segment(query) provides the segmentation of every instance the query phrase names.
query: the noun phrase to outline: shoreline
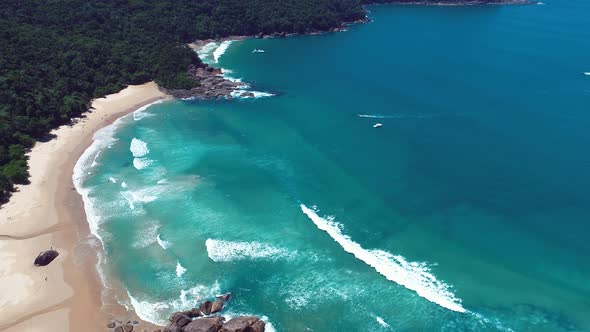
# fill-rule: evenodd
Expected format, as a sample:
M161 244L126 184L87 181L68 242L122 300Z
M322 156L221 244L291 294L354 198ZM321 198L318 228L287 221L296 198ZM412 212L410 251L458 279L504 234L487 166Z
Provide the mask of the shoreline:
M161 91L155 83L151 82L142 85L130 86L117 93L93 100L90 110L72 124L60 127L50 132L54 139L37 143L27 154L30 171L30 184L17 186L18 190L12 196L9 201L0 208L0 293L4 295L0 300L0 331L88 331L91 325L100 331L109 317L102 309L101 292L103 287L96 268L97 257L102 247L92 240L82 197L74 188L72 176L75 164L92 142L94 133L100 129L111 124L117 119L144 106L169 97ZM45 267L34 267L32 263L38 253L51 247L61 253L54 262Z

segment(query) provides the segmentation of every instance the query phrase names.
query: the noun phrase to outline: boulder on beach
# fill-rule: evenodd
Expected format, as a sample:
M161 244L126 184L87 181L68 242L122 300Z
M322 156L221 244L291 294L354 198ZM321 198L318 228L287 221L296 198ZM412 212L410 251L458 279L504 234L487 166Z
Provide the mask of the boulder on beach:
M223 332L249 332L253 331L254 326L259 329L262 328L262 330L257 331L264 331L264 322L261 324L257 322L262 321L258 317L252 316L242 316L233 318L224 324L220 331Z
M59 254L57 251L53 250L46 250L48 251L41 252L37 257L34 262L35 267L36 266L45 266L51 263Z
M193 321L184 327L184 332L218 332L222 328L223 324L223 317L209 317L207 318L199 318Z

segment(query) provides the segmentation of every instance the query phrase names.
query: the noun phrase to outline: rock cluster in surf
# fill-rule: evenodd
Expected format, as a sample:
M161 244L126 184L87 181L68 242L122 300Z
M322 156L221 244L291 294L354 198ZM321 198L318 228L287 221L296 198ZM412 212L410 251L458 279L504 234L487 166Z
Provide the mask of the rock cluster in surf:
M209 301L205 301L200 304L198 308L194 308L188 311L177 312L173 313L169 320L171 322L164 328L163 332L264 332L265 328L265 322L254 316L240 316L232 318L226 322L224 317L211 315L221 312L226 302L231 298L231 293L218 296L214 302Z
M225 317L215 315L222 311L226 303L231 297L231 293L227 293L216 297L216 301L205 301L199 304L199 306L186 311L175 312L170 316L168 325L162 329L153 330L153 332L265 332L265 322L256 316L240 316L232 318L226 321ZM136 321L128 321L126 324L116 320L108 323L107 328L112 329L113 332L130 332L134 331L139 323ZM147 332L147 328L142 331Z

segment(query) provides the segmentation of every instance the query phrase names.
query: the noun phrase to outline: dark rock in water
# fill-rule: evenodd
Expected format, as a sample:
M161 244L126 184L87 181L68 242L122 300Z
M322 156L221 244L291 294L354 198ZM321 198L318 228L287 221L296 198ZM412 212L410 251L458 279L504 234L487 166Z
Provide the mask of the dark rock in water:
M232 295L231 293L227 293L220 295L216 296L216 298L221 300L225 302L229 301L231 299Z
M130 324L127 324L123 326L124 332L132 332L134 330L134 326Z
M107 327L108 328L115 328L116 324L115 322L110 322L106 325Z
M244 92L240 94L240 97L248 97L253 98L254 96L255 95L251 92Z
M197 308L190 309L192 310L181 312L185 315L191 318L193 318L201 316L201 314L198 308Z
M211 313L215 313L219 312L223 309L224 305L224 301L220 299L218 299L214 301L211 307Z
M51 263L59 254L57 251L53 250L49 250L43 252L38 255L34 262L35 267L36 266L45 266Z
M131 324L135 325L139 324L139 322L135 320L133 320L132 319Z
M181 312L176 312L171 316L169 320L171 323L176 325L180 327L183 327L190 323L192 319L188 316L185 314Z
M236 317L232 319L225 323L220 331L223 332L248 332L252 331L252 326L261 320L257 317L253 316L239 316L241 317ZM262 327L264 332L264 324ZM261 325L257 325L258 328Z
M200 318L195 320L190 323L184 328L184 332L218 332L222 328L223 324L223 317L209 317L207 318Z
M199 305L199 309L201 313L205 315L209 315L211 312L212 302L210 301L204 301Z
M114 330L114 332L125 332L123 326L117 326Z

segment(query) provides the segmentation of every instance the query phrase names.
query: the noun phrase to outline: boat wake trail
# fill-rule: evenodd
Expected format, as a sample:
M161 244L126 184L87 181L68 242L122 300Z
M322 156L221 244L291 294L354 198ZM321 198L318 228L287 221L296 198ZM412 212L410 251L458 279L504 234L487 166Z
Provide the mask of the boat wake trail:
M385 115L379 114L357 114L358 117L362 118L383 119L422 119L431 118L434 116L432 115L420 115L398 114Z
M359 244L355 242L348 236L342 233L340 224L334 221L332 217L326 218L322 218L313 210L302 204L300 206L303 213L321 230L325 231L331 237L346 251L373 268L387 279L415 292L420 296L440 306L453 311L463 313L468 311L461 305L461 300L454 295L450 289L451 287L436 278L431 272L427 263L409 262L402 256L396 255L380 250L369 250L364 248Z

